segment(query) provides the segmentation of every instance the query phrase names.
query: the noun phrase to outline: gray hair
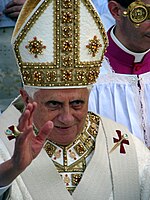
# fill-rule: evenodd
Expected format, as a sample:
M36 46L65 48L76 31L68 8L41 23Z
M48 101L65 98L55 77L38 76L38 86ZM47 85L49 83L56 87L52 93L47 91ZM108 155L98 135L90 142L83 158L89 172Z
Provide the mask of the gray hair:
M40 89L41 88L36 88L28 86L25 86L24 84L24 89L31 98L34 99L34 97L35 93L39 91Z
M42 88L38 88L27 86L24 85L24 89L31 98L34 99L34 97L35 93L39 91L40 89L44 89ZM88 89L89 93L90 93L93 86L94 85L87 85L89 86L84 87ZM61 87L59 88L50 88L53 89L61 89ZM63 87L63 89L67 89L65 88ZM47 89L49 88L44 88ZM81 88L83 88L82 86Z

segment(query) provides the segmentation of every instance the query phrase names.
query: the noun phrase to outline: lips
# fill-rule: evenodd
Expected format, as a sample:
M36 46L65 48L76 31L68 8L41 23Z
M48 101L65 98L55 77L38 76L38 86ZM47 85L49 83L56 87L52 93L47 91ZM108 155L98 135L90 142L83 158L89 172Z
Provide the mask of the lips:
M54 126L55 128L64 129L68 129L72 127L70 126L71 127L66 127Z

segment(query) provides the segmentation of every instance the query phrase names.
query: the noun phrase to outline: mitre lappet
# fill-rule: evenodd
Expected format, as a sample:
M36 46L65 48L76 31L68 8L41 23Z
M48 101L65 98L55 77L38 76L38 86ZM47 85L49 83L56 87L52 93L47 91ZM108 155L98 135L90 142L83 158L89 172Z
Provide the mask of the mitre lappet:
M36 1L27 0L17 21L12 38L12 44L21 76L23 85L27 87L44 88L62 88L85 87L94 83L95 83L100 71L100 66L102 62L107 45L107 37L104 28L96 10L90 0L75 0L77 1L69 0L34 0Z

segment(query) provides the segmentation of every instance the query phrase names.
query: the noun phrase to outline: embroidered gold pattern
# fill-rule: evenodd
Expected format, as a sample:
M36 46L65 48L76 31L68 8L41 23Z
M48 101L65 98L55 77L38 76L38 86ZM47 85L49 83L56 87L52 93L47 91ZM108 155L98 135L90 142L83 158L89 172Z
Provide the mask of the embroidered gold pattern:
M71 8L72 6L72 0L62 0L62 4L64 8Z
M88 130L95 139L97 135L97 131L96 130L99 125L99 116L95 115L91 113L90 117L91 125L88 129Z
M44 148L46 149L47 154L51 157L55 152L57 148L53 145L52 144L47 142L48 143L46 143Z
M77 76L76 79L83 82L86 82L86 72L83 70L81 70L77 72Z
M62 33L64 38L71 38L72 36L72 27L70 26L66 26L62 27Z
M76 156L75 152L74 152L71 150L69 150L70 154L70 157L75 160L77 159Z
M72 63L72 56L62 56L62 65L65 67L69 67L67 68L71 67Z
M74 148L79 156L81 156L86 152L86 148L84 146L80 141Z
M43 53L43 50L47 47L43 45L42 41L36 39L38 38L34 37L33 40L32 40L27 43L29 44L24 47L27 48L32 55L33 53L35 58L36 58Z
M87 116L85 126L83 131L77 138L73 143L68 146L62 147L64 146L59 146L49 141L47 141L44 147L47 153L51 158L56 166L58 171L65 183L66 187L71 194L75 189L81 179L83 173L86 167L86 162L88 158L91 154L95 147L95 139L98 132L98 127L100 119L100 117L90 112L89 112ZM56 152L58 155L58 151L60 153L58 157L56 159Z
M70 177L69 179L68 174L66 174L64 178L64 184L65 182L67 187L68 186L70 182Z
M100 48L101 46L102 48L102 46L99 39L98 40L97 36L94 36L92 40L91 38L89 41L89 43L86 47L89 49L89 53L92 54L93 57L95 57L98 52Z
M57 79L56 74L57 76L56 71L49 71L51 72L48 71L46 75L47 79L46 80L47 82L51 82L51 81L55 82Z
M95 21L96 24L102 35L105 45L104 50L102 53L101 60L97 61L80 61L80 1L66 0L59 1L45 0L41 5L28 21L17 37L14 46L20 70L23 76L23 80L25 85L38 86L45 86L43 87L52 86L72 86L93 84L98 76L99 72L99 67L103 59L104 54L107 44L107 37L104 30L103 26L96 12L93 8L89 0L82 0L83 5L84 4ZM22 42L26 36L28 32L40 17L41 15L49 5L49 4L53 2L54 11L53 15L55 20L53 21L55 29L54 30L54 51L53 49L54 57L54 61L50 63L51 62L38 63L40 62L24 62L21 57L19 47ZM45 52L43 48L46 48L37 38L32 41L32 37L30 43L26 48L36 57ZM91 46L93 52L92 55L95 55L100 45L98 42ZM60 67L64 75L62 80L60 72ZM94 41L99 41L96 37ZM34 73L34 76L30 75ZM69 61L67 65L67 60ZM69 83L67 82L69 79Z
M62 71L62 80L64 81L68 81L66 82L71 81L73 80L73 78L72 69L71 71L69 70L64 71L66 70Z
M72 176L72 184L73 186L77 186L81 179L82 175L80 174L74 174L70 175Z
M55 152L54 155L55 156L54 159L56 159L60 158L61 154L61 150L59 150Z
M36 82L42 81L41 80L43 72L41 71L35 71L33 74L33 78L35 81Z
M26 81L30 81L31 79L31 73L30 75L29 71L23 71L22 75L24 80Z
M94 76L97 77L98 77L99 72L100 71L95 69L95 71L92 70L92 67L91 69L87 75L87 77L86 77L89 82L91 82L92 81Z
M70 41L66 40L65 42L64 40L62 47L63 45L63 51L70 52L71 52L73 47L71 39Z
M70 12L65 12L61 14L63 15L62 19L63 23L72 23L73 14Z

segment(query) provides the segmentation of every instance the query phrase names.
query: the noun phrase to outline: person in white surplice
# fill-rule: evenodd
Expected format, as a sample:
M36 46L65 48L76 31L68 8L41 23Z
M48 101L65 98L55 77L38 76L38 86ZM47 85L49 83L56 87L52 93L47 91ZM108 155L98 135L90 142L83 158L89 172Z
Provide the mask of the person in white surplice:
M98 79L90 94L89 103L89 110L96 113L109 118L128 127L128 128L132 134L139 138L150 149L150 103L149 99L150 89L150 21L148 17L150 2L149 0L142 0L138 1L134 0L108 0L107 4L111 13L115 20L115 24L107 32L109 42L109 45L105 54L106 59L104 61L102 65L102 69Z
M127 128L117 123L88 111L88 105L89 93L99 74L99 67L102 62L107 43L107 38L102 24L96 11L91 2L87 0L67 1L55 1L47 0L35 1L27 0L22 10L14 31L12 38L12 45L21 74L23 87L20 91L21 96L15 99L9 107L4 111L0 117L0 199L23 200L45 200L49 199L54 200L130 200L150 200L150 152L141 141L130 133Z

